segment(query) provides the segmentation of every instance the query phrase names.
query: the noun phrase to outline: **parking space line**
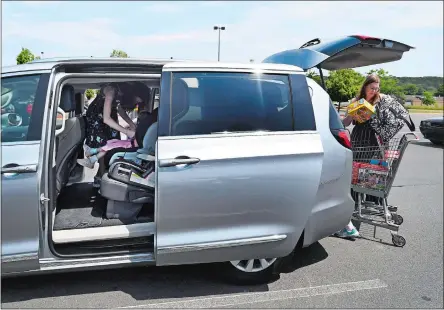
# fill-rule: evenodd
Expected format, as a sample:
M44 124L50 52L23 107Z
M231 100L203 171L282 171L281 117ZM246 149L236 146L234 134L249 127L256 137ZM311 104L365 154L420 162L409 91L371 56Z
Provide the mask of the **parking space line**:
M164 302L130 306L124 306L118 308L210 308L257 303L284 300L302 298L325 295L330 295L363 290L379 289L388 287L388 285L379 279L372 280L325 285L303 288L264 292L247 293L243 294L217 296L176 301Z

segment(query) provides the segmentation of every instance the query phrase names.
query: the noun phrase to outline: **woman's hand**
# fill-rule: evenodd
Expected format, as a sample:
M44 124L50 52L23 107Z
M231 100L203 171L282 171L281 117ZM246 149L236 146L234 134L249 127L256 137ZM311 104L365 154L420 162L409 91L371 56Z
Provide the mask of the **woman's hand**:
M136 130L136 125L132 122L133 123L129 124L129 129L135 132Z
M131 130L132 129L128 130L128 128L125 132L125 135L129 138L134 138L135 134L135 131Z

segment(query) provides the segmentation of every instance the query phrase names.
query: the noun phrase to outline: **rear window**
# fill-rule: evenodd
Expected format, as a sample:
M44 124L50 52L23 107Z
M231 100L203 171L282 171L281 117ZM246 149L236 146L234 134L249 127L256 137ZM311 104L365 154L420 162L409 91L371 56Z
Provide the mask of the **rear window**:
M227 132L281 131L293 131L293 121L289 78L285 75L236 73L174 73L172 81L172 96L171 135L197 135Z
M41 139L41 134L43 119L44 106L46 95L49 75L27 75L1 78L1 132L2 142L37 141Z

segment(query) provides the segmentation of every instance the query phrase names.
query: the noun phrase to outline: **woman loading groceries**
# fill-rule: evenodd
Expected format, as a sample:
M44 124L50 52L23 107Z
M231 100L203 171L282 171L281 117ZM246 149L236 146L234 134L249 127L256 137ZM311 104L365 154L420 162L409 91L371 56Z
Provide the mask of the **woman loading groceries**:
M376 132L371 125L371 119L361 123L354 121L350 115L346 115L343 121L344 126L354 125L351 135L351 140L355 148L364 147L378 147L378 141ZM375 74L369 74L366 78L359 92L358 96L351 100L350 104L364 98L366 101L374 106L378 104L386 95L380 94L380 78ZM359 233L351 221L343 230L335 234L335 236L343 238L358 237ZM353 160L358 160L362 161L368 154L353 152ZM376 203L379 202L379 198L371 196L367 196L367 201L371 201ZM352 189L352 196L356 203L358 196Z

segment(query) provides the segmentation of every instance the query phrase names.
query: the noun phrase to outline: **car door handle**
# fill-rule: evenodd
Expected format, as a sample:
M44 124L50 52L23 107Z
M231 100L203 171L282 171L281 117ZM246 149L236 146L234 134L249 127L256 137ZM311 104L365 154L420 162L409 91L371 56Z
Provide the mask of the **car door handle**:
M200 162L200 159L198 158L192 158L185 156L180 156L173 159L163 159L159 160L159 167L171 167L179 165L188 165L195 164Z
M10 173L27 173L36 172L37 170L37 165L26 165L10 164L6 164L8 165L4 165L1 169L1 174Z

